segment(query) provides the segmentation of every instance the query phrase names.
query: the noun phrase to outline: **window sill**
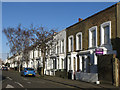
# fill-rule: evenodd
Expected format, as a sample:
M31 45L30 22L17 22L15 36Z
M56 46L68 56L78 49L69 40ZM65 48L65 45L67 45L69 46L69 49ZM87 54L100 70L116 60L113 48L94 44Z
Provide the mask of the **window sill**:
M82 49L78 50L75 51L77 52L82 51Z
M96 46L92 46L94 47L88 47L88 49L94 49L98 47Z
M99 46L103 47L106 46L111 46L113 44L103 44Z
M75 51L69 51L69 53L73 52Z
M59 54L63 54L65 53L61 53Z

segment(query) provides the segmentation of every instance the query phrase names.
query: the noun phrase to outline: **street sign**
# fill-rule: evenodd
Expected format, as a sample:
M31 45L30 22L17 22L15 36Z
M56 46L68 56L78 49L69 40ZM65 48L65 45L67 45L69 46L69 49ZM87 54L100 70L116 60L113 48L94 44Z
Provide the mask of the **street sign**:
M95 50L95 54L98 55L103 55L103 49L102 48L98 48L96 49Z

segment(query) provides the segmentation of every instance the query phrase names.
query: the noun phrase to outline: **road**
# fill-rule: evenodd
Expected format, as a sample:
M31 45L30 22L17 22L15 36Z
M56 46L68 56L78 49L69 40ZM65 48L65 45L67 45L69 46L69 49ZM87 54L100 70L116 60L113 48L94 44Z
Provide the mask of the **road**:
M102 84L98 85L91 83L81 82L83 81L70 80L57 77L52 77L48 76L42 77L38 76L34 77L25 77L21 76L19 72L10 70L11 71L2 71L2 86L3 90L5 89L6 90L8 88L12 88L16 90L16 88L18 88L22 89L22 88L27 90L32 88L35 89L40 88L44 89L49 88L57 88L66 90L66 88L71 89L76 88L74 89L79 89L83 90L83 88L85 89L86 87L86 90L89 88L93 89L98 88L114 88L116 90L118 90L118 89L118 88L109 84ZM0 75L1 77L1 72Z
M41 78L35 77L26 77L20 76L20 73L19 72L11 71L3 71L2 74L2 88L73 88L73 87L66 85L61 84L50 81L45 80Z

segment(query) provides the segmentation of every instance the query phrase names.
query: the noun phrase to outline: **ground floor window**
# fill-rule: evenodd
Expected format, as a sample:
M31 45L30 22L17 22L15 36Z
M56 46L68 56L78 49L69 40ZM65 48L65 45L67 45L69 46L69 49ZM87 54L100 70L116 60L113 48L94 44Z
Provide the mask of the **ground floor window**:
M64 69L64 59L61 59L61 69Z
M77 71L79 71L80 67L80 59L81 58L77 57Z
M59 57L58 59L58 70L59 68Z
M54 59L53 62L53 69L56 69L56 59Z
M82 57L82 72L84 72L84 57Z
M71 70L71 58L69 56L69 70Z
M90 73L90 57L88 55L87 62L88 62L87 65L87 73Z

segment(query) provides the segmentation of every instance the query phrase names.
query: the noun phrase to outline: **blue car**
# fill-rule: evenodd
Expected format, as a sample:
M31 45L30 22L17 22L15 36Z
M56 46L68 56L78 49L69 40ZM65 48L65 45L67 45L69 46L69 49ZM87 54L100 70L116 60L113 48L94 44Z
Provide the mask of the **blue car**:
M35 76L36 74L34 69L32 68L25 68L23 69L25 70L21 71L21 76Z

